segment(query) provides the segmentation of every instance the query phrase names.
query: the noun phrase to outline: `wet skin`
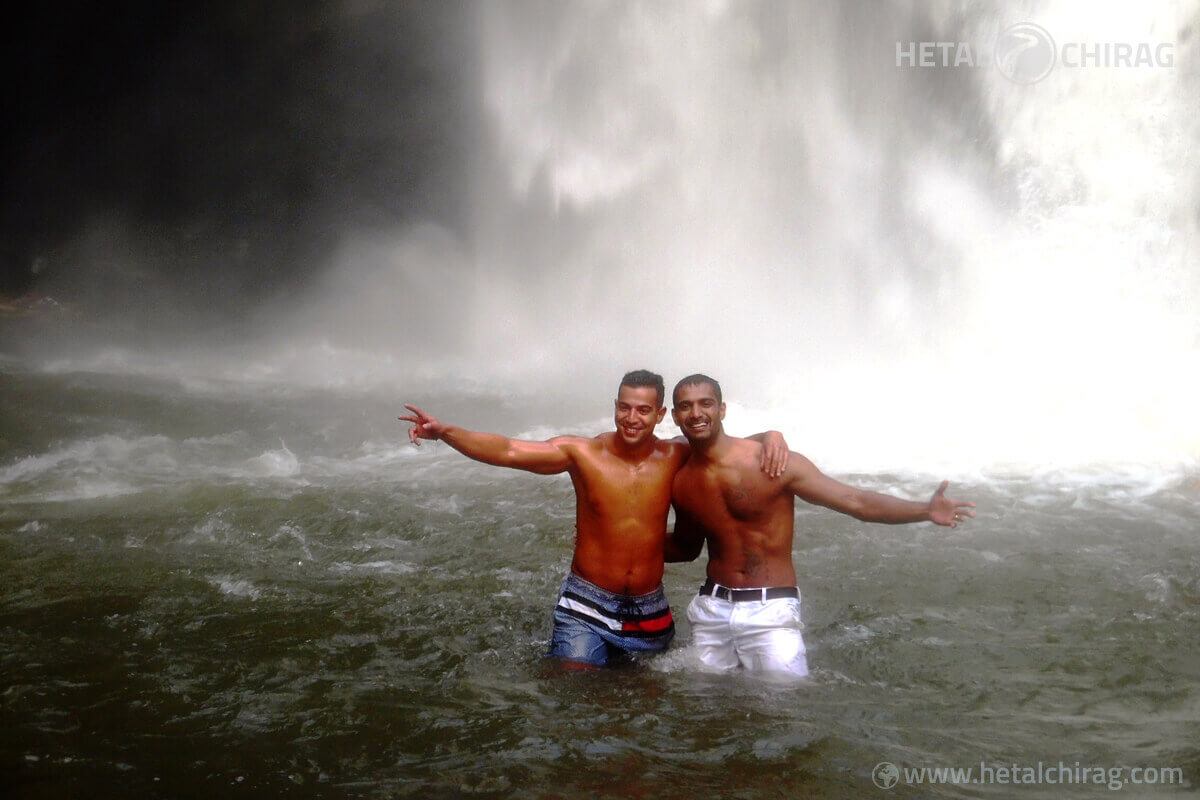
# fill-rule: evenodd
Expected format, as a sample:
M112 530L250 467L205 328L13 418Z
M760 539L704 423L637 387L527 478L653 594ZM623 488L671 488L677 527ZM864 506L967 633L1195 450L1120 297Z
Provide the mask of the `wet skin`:
M928 503L907 501L843 484L821 473L809 459L792 452L781 476L766 475L757 468L760 448L757 442L728 436L722 431L725 408L709 383L679 386L675 394L672 416L692 445L691 457L675 476L672 487L677 522L664 553L669 562L695 559L706 541L709 553L708 578L733 589L796 585L792 557L795 497L866 521L893 524L927 521L954 527L963 519L974 516L974 503L954 501L944 495L948 482L943 482Z
M637 595L655 591L661 582L664 570L663 551L673 475L687 458L689 449L685 442L659 440L653 430L666 414L653 387L621 386L614 407L615 431L590 438L563 435L544 442L519 441L491 434L467 431L440 422L410 405L413 415L400 418L414 423L409 438L441 439L475 460L544 474L569 473L577 495L575 549L571 570L591 583L618 594Z
M615 430L593 438L561 436L542 442L516 440L494 434L469 431L443 423L414 406L406 406L413 413L399 418L412 423L410 440L439 439L477 461L544 474L569 473L576 492L576 532L572 571L591 583L618 594L637 595L652 592L660 585L664 570L664 546L673 479L691 451L684 440L660 440L654 434L654 428L667 414L653 387L621 386L614 404ZM757 469L774 475L783 471L788 450L780 434L773 432L754 437L770 440Z

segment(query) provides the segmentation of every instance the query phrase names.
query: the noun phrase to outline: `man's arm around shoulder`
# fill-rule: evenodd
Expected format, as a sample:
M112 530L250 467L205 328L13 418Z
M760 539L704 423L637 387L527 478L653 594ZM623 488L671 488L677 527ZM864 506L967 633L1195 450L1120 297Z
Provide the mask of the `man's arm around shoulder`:
M746 438L761 445L759 464L761 471L770 477L775 478L784 474L790 453L782 433L778 431L771 430L754 434ZM685 456L691 449L686 437L681 435L667 441L671 444L683 447Z

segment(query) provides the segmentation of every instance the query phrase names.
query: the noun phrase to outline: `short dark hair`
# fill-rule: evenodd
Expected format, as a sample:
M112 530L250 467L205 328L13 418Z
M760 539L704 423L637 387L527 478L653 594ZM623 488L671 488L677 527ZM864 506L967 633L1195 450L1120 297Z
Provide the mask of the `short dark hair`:
M697 373L688 376L680 380L675 386L673 392L673 404L676 395L683 386L700 385L706 384L711 386L715 392L717 401L719 403L723 402L721 388L719 384L715 379L703 374Z
M639 387L653 387L656 391L658 407L663 407L665 396L665 388L663 378L658 374L645 370L636 370L625 373L620 383L618 389L622 386Z

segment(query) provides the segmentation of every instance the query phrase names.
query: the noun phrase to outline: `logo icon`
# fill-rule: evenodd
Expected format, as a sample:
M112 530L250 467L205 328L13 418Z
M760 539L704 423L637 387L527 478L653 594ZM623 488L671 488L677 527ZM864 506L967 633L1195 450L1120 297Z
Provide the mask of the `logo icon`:
M1053 39L1045 29L1033 23L1024 22L1011 25L998 36L995 49L995 65L1000 72L1012 82L1023 85L1030 85L1043 79L1052 71L1057 59L1057 48Z
M888 790L892 789L898 783L900 776L900 772L897 766L890 762L880 762L874 768L872 772L872 780L877 787L881 789Z

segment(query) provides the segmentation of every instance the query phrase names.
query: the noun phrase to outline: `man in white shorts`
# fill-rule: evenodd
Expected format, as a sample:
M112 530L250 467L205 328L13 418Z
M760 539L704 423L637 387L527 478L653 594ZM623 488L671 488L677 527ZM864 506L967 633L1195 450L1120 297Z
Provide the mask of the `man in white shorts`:
M673 418L691 444L691 456L675 476L671 493L677 522L667 541L666 561L695 560L706 541L708 546L707 579L688 609L695 649L705 665L719 670L739 668L804 676L808 673L800 610L800 599L792 557L795 496L865 521L895 524L926 521L953 527L966 517L974 517L974 504L947 499L944 481L927 504L854 488L824 475L804 456L791 452L784 474L774 477L759 470L759 443L726 435L721 424L726 412L718 382L699 373L680 380L673 393Z

